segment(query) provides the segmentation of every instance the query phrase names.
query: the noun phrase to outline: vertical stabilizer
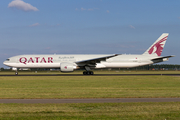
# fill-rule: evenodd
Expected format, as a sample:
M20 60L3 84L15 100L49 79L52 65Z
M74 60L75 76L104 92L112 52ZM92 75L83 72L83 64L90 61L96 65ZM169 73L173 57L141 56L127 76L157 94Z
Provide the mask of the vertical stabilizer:
M169 34L170 33L163 33L149 48L150 49L146 50L147 51L142 54L145 55L150 55L161 56L161 54L165 45L167 38Z

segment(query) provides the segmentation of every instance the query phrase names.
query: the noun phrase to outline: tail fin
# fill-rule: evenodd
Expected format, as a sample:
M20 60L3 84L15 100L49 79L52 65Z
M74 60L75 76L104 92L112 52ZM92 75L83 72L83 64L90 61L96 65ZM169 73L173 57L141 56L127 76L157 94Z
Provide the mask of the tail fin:
M161 56L161 54L165 45L167 38L169 34L170 33L163 33L149 48L150 49L145 50L147 51L142 54L145 55L152 55Z

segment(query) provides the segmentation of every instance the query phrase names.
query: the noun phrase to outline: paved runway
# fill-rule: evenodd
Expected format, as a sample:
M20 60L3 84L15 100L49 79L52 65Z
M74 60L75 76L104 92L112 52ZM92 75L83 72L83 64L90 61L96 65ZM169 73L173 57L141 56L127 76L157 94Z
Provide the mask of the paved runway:
M101 98L97 99L0 99L0 103L28 103L26 104L35 103L117 103L134 102L180 102L180 98Z
M98 74L90 75L76 74L23 74L15 75L9 74L11 75L5 74L0 74L0 76L180 76L180 74Z

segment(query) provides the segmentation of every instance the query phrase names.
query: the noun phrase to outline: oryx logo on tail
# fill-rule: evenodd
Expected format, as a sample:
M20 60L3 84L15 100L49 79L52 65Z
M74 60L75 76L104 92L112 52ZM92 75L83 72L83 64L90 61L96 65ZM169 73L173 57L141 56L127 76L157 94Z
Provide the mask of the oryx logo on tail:
M153 55L157 56L161 56L161 54L165 45L167 38L169 34L168 33L164 33L149 47L150 48L146 50L143 54L144 55L152 55L155 56Z
M161 54L165 44L165 40L166 41L168 36L167 36L163 38L162 39L152 46L148 52L150 54L156 53L158 56L161 56Z

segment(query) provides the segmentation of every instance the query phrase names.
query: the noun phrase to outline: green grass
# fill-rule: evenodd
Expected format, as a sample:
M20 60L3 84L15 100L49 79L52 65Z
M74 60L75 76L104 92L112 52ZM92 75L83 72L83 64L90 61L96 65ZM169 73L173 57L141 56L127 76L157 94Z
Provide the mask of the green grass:
M91 119L97 120L98 119L105 119L114 120L112 119L121 120L172 120L176 120L180 119L180 113L179 115L180 107L180 102L170 102L166 103L92 103L64 104L0 104L0 119L10 120L14 119L15 120L34 120L38 119L43 120L56 119L74 119L78 120Z
M19 99L34 98L98 98L148 98L157 97L155 98L164 97L180 97L180 77L172 76L20 76L4 77L0 76L0 98L15 98ZM161 103L155 102L151 103L94 103L60 104L0 104L0 119L5 120L44 120L55 119L53 120L62 119L73 119L78 120L91 119L98 120L96 119L121 120L176 120L180 119L180 102L163 102ZM172 71L150 71L152 72L144 71L122 71L118 73L143 74L152 73L163 74L179 74L179 71L174 72ZM95 71L95 73L102 74L113 74L118 71L105 71L101 73L101 71ZM62 74L59 72L54 72L44 73L39 72L35 74ZM33 74L35 73L23 72L19 74ZM4 73L0 72L0 74L8 74L10 72ZM79 71L74 74L82 74ZM10 74L15 74L12 71Z
M86 98L146 98L144 97L150 98L157 97L155 98L164 97L180 97L180 77L170 76L16 76L12 77L0 77L0 98L16 98L20 99L33 98Z

